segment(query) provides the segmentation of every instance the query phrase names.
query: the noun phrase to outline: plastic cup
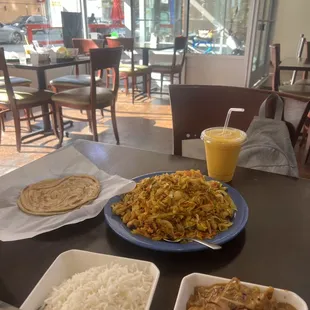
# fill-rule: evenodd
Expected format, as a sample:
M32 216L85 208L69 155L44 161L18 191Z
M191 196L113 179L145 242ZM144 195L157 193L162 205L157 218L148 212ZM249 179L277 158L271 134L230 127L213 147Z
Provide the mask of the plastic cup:
M22 55L19 57L19 61L21 65L26 65L27 64L27 60L26 55Z
M227 127L224 131L222 127L215 127L204 130L201 135L201 138L204 142L205 146L208 175L213 178L221 181L228 182L232 180L236 167L240 150L242 145L245 141L247 136L246 133L238 129Z

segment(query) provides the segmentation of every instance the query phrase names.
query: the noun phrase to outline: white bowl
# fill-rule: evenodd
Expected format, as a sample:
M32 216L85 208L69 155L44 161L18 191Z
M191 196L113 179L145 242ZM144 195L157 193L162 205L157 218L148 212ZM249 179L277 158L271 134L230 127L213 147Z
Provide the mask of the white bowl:
M174 309L175 310L186 310L186 305L190 297L194 292L194 287L199 286L209 286L213 285L217 283L226 283L230 281L230 279L218 277L202 274L196 273L185 276L182 280ZM308 307L304 300L294 293L290 291L279 289L275 289L274 295L278 302L285 302L290 304L299 310L308 310ZM257 287L263 290L265 290L269 287L260 285L244 282L240 282L249 287Z
M51 292L53 287L60 285L64 281L76 274L85 271L90 268L112 263L117 263L123 266L128 265L136 264L138 268L146 268L153 277L153 282L148 300L146 305L145 310L149 309L153 298L160 274L159 270L156 265L150 262L114 256L90 252L78 250L69 250L59 255L42 277L20 308L22 310L31 310L38 309Z

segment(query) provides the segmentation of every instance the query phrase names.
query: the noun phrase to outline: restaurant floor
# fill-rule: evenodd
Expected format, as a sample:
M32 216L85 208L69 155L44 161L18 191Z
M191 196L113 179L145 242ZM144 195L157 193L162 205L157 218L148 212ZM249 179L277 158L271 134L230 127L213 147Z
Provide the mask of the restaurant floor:
M117 121L121 145L169 154L172 152L172 126L171 111L168 96L157 96L153 97L151 103L149 100L141 101L136 101L134 105L131 104L131 97L120 94L117 104ZM42 157L51 152L55 151L58 141L56 137L52 135L35 141L30 140L26 140L27 144L23 144L20 154L16 151L15 136L13 122L9 112L5 123L6 131L2 135L2 140L0 148L0 175L2 175ZM97 123L100 142L115 144L115 140L110 117L110 113L106 112L103 119L98 110L97 115ZM64 139L64 145L75 139L92 139L87 123L74 121L74 126L67 130L69 133L69 137ZM296 153L300 163L300 176L306 178L310 178L310 163L306 165L301 164L302 151L297 148ZM80 117L80 112L71 110L65 113L75 115ZM42 124L40 120L31 123L36 126ZM25 123L21 125L23 133L26 133Z

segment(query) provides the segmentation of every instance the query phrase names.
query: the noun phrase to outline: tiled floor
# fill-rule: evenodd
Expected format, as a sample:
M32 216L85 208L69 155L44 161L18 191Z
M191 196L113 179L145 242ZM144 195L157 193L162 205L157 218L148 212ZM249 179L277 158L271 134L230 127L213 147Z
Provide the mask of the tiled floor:
M151 103L149 100L143 101L138 101L132 106L130 96L120 95L117 104L117 121L121 145L166 153L171 153L172 149L172 129L171 111L168 96L154 98ZM3 134L0 149L0 176L43 156L55 150L58 142L57 138L53 135L34 141L26 140L27 144L23 144L20 154L16 151L15 134L13 123L10 113L5 123L6 130ZM97 123L99 135L99 142L116 144L114 136L109 112L105 112L104 119L98 110L97 115ZM74 126L68 130L69 134L69 138L64 138L64 145L75 139L92 139L91 133L89 132L88 123L74 121ZM76 111L68 110L66 114L81 116L80 112ZM40 126L41 122L39 120L31 123ZM23 133L26 133L26 129L25 124L22 124Z
M172 153L172 126L171 111L168 96L158 96L153 98L151 102L147 100L143 102L138 101L132 106L130 96L126 97L124 94L120 94L117 104L117 120L121 145L165 153ZM7 173L49 153L55 151L59 140L54 136L50 136L22 145L22 149L20 153L16 152L15 139L15 133L10 114L8 114L6 124L6 131L2 136L2 142L0 148L0 175ZM98 110L97 117L99 137L99 141L114 144L115 140L110 119L110 113L106 112L103 119ZM74 121L74 126L68 130L69 134L69 138L64 138L64 146L74 139L92 139L91 133L89 132L88 123ZM299 149L297 145L296 150L297 157L300 164L300 176L306 178L310 178L310 164L306 165L302 164L303 149ZM72 115L81 116L79 111L69 110L65 112ZM34 125L39 126L43 124L38 120ZM23 132L26 133L26 129L23 125Z

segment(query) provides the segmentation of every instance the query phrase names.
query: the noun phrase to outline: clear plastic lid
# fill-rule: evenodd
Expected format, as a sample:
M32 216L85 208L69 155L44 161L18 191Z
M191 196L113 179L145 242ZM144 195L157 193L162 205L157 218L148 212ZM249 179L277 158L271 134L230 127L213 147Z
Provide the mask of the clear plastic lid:
M247 136L245 132L241 130L235 128L227 127L224 132L224 127L214 127L204 130L201 134L201 139L206 142L210 142L225 143L242 143L245 141Z

